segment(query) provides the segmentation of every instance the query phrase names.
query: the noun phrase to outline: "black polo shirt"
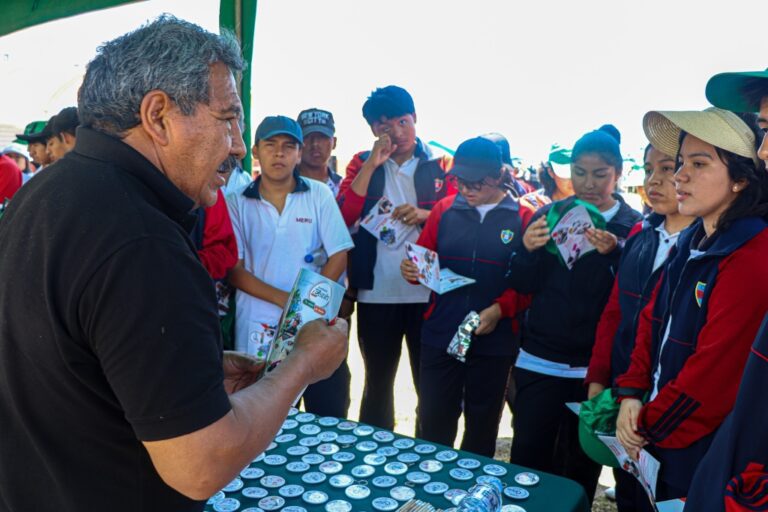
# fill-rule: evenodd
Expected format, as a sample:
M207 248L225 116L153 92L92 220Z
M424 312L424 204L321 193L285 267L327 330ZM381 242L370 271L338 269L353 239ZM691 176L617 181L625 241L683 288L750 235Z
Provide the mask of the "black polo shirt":
M189 213L194 204L140 154L121 141L89 129L78 129L76 148L17 193L0 224L0 510L202 511L203 503L191 501L166 485L158 476L141 442L172 438L201 429L223 417L231 408L223 386L221 343L213 283L200 262L187 233L195 219Z

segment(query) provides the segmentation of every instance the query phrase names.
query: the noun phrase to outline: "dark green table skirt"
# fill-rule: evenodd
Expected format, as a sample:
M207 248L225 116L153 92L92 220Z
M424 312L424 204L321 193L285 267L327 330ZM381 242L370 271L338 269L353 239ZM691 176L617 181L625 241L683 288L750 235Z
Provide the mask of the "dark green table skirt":
M429 478L429 482L442 482L452 489L469 489L482 474L496 473L505 486L522 488L529 492L528 498L520 500L503 496L503 505L516 505L528 512L589 512L589 506L582 488L573 481L541 472L534 472L540 479L536 485L526 486L516 483L515 476L529 469L428 442L410 438L364 425L334 418L320 418L307 413L296 413L293 409L283 428L267 451L255 461L223 492L212 498L206 506L205 511L231 510L239 503L238 512L262 504L262 511L283 510L288 507L301 507L308 512L326 512L326 505L336 500L345 500L329 507L332 512L376 512L373 500L380 497L392 498L390 491L394 488L374 486L374 478L381 476L392 476L397 482L394 487L405 486L413 489L416 498L444 510L455 506L442 494L430 494L425 489L425 483L409 482L408 476L418 481ZM315 504L305 501L302 495L292 496L279 488L264 486L261 475L262 469L265 476L279 476L285 480L284 485L299 485L306 491L321 491L328 495L328 502ZM348 496L346 488L331 486L333 475L345 475L334 480L354 481L353 485L362 485L370 490L370 495L360 499ZM450 474L451 470L459 468L460 464L471 468L460 468L472 472L470 480L459 480ZM324 473L325 481L309 484L301 478L310 472ZM261 501L263 494L283 499ZM371 475L353 476L367 470ZM337 464L321 465L328 462L340 462L341 470ZM367 455L374 455L367 464L364 460ZM287 512L303 512L299 509L289 508ZM293 487L288 489L296 493L302 489ZM367 492L359 487L351 490ZM414 445L406 448L414 440Z

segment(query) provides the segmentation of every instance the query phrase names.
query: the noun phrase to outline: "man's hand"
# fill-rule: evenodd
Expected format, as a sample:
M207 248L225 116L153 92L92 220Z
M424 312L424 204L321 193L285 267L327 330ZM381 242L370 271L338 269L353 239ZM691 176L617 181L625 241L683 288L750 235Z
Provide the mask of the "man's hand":
M638 429L637 425L640 411L643 405L641 401L637 399L626 398L622 401L617 421L616 436L619 441L624 447L631 458L635 460L638 460L640 450L647 444L647 440L637 433Z
M392 218L400 221L407 225L420 225L424 223L431 212L425 209L421 209L409 204L403 204L393 209Z
M264 367L265 363L248 354L232 351L224 351L223 358L224 383L225 391L229 394L234 393L252 384L258 380Z
M479 313L480 321L479 325L475 332L476 335L485 335L494 331L502 315L501 309L498 303L495 303L490 306Z
M546 218L543 216L529 225L523 236L523 244L528 252L532 252L544 246L550 238L549 230L546 222Z
M594 228L590 228L584 231L587 239L597 250L601 255L606 255L613 251L618 244L618 240L615 235L607 231Z
M387 134L382 134L375 142L368 158L365 163L370 165L376 168L385 163L396 150L398 145L392 143L390 136Z
M419 274L417 265L408 259L403 259L401 262L400 269L402 277L407 281L413 283L418 282Z
M347 356L348 346L348 339L347 335L348 325L344 319L337 318L334 325L330 326L322 318L307 323L300 329L296 337L294 348L287 359L301 360L309 370L309 384L311 384L330 377Z
M595 382L590 382L588 386L588 393L587 397L589 401L590 400L601 393L605 390L605 386L603 384Z

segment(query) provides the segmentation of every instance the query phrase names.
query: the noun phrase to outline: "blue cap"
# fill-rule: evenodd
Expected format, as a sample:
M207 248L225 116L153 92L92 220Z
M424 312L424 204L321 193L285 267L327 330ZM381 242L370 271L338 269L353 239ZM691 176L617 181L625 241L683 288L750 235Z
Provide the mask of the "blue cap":
M277 135L287 135L292 137L297 140L300 144L303 144L303 137L301 128L296 121L288 117L279 115L277 116L269 116L264 118L257 128L255 136L255 144L261 140L273 137Z
M455 153L452 167L450 174L460 179L470 182L475 182L480 181L488 177L497 178L501 175L502 159L501 152L498 146L494 142L483 137L477 137L465 141L460 144Z

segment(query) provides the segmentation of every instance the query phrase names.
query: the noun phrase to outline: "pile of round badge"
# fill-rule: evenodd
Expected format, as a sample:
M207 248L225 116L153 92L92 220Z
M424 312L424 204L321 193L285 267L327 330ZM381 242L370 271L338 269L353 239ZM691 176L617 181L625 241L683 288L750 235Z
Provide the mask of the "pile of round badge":
M541 478L533 472L508 473L508 466L496 463L484 463L468 454L440 448L429 443L397 436L392 433L354 422L330 417L321 417L291 409L288 417L265 453L260 455L231 482L207 501L205 511L210 512L353 512L365 510L394 512L410 499L418 498L448 512L456 512L456 507L475 483L483 484L497 478L503 481L504 504L500 512L525 512L525 502L533 493Z

